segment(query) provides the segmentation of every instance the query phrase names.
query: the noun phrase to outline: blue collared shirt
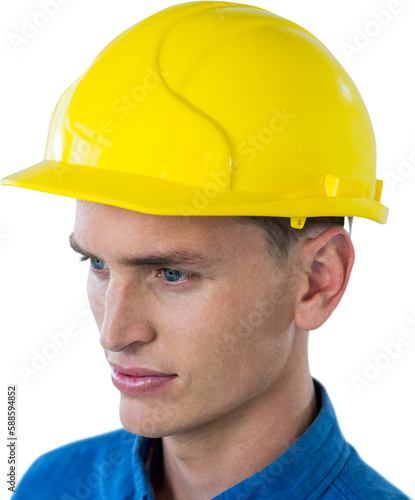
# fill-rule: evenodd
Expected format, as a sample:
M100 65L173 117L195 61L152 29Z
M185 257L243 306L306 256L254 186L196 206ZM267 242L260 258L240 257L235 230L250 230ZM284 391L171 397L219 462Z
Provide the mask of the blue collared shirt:
M277 459L258 472L216 496L214 500L246 500L250 499L271 500L311 500L315 499L332 500L408 500L410 499L362 460L354 448L343 438L333 407L326 390L320 382L313 379L320 410L316 418L304 434ZM132 434L122 428L111 432L70 443L48 452L36 459L19 482L12 500L154 500L154 494L150 479L158 468L162 455L161 439L146 438Z

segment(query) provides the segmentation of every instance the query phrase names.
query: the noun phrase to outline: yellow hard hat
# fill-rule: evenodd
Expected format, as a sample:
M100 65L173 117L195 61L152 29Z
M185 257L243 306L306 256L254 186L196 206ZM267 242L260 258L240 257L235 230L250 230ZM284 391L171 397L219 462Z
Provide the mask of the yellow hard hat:
M197 1L179 4L162 10L127 29L106 46L87 69L62 95L52 115L44 161L3 178L2 183L159 215L266 216L291 217L291 226L302 228L307 217L330 216L360 216L382 223L387 221L388 210L380 201L383 181L376 179L376 148L372 124L361 96L352 80L330 51L312 34L297 24L258 7L233 2Z

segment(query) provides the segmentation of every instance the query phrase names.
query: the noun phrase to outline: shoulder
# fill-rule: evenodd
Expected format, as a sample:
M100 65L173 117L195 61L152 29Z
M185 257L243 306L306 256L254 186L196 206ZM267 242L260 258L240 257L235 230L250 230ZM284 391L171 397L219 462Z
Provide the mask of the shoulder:
M362 459L356 450L352 445L348 444L350 451L349 457L344 467L331 486L329 491L327 491L327 495L322 498L329 498L357 500L367 500L371 499L382 500L409 500L409 497L393 485L383 476L376 471Z
M120 429L110 432L72 442L47 452L36 459L19 481L13 499L19 500L29 498L33 500L50 500L58 498L64 500L70 500L81 497L88 498L103 498L98 495L115 481L125 479L125 488L128 488L128 478L131 482L131 471L128 466L131 462L131 454L133 445L137 437L124 429Z

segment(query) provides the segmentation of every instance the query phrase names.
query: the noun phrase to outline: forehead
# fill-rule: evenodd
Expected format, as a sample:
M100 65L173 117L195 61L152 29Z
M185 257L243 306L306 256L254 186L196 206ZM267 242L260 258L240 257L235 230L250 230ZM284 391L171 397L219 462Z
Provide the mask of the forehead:
M88 230L95 229L98 225L102 230L107 226L111 226L112 230L123 230L136 231L143 235L152 232L156 232L161 230L173 232L188 233L189 237L193 233L198 233L206 235L213 234L219 235L219 233L228 234L235 230L238 230L239 225L236 217L220 216L193 216L159 215L135 211L100 203L77 200L75 222L75 228L82 230L84 226L88 226Z
M84 248L93 251L92 246L110 248L120 254L137 254L141 248L147 251L149 248L160 251L181 248L185 248L190 251L203 250L209 254L231 253L235 255L236 248L240 252L254 252L261 253L262 236L258 229L241 223L238 217L224 216L172 216L148 214L109 205L81 200L77 200L75 223L73 235L76 241Z

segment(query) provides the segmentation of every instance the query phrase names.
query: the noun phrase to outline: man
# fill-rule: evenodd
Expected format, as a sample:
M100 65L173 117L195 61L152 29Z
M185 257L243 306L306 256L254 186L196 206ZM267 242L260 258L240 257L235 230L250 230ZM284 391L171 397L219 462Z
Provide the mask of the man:
M3 183L77 198L76 220L69 244L90 261L88 296L115 386L120 390L120 415L123 429L66 445L37 458L19 484L14 498L47 499L100 498L111 499L340 499L408 498L363 461L341 433L326 389L310 374L307 351L308 333L324 324L344 295L355 260L350 236L343 228L344 217L362 216L385 224L388 210L380 203L382 182L376 179L374 138L370 120L358 90L335 58L313 35L296 24L257 7L227 2L191 2L167 8L122 33L102 51L83 75L62 96L52 116L45 161L2 179Z

